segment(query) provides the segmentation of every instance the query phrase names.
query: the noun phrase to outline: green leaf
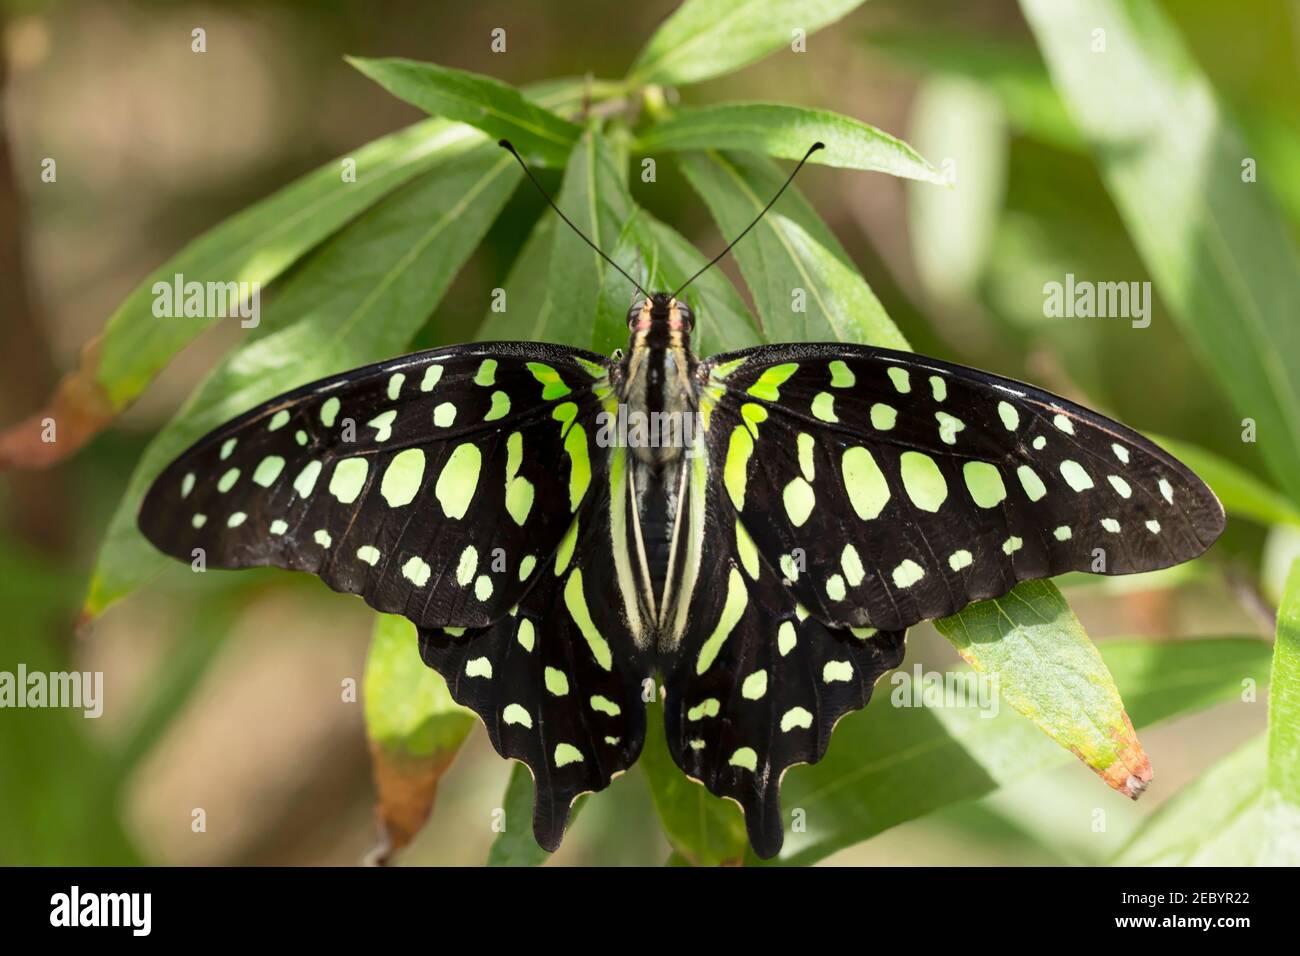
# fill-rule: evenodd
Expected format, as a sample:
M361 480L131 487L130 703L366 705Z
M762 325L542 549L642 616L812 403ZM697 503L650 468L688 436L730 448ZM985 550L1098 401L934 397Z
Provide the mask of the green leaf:
M851 341L904 349L909 347L835 237L792 185L746 238L733 249L762 321L762 332L767 341ZM711 153L682 154L681 167L692 187L706 201L723 235L729 239L739 235L779 189L786 177L772 161L755 155Z
M1300 509L1283 495L1231 462L1199 447L1183 441L1150 434L1153 440L1183 462L1211 487L1229 514L1245 517L1265 525L1278 524L1300 525Z
M737 70L784 47L790 50L796 28L806 36L837 20L861 4L861 0L686 0L659 28L639 56L627 79L628 86L651 83L687 84Z
M1001 707L993 717L975 707L910 707L912 678L897 671L877 692L867 709L847 715L839 724L826 757L816 765L791 768L781 792L784 811L804 810L806 830L788 832L783 852L774 862L786 865L809 864L899 824L951 805L976 798L1031 774L1066 762L1067 754L1021 715ZM1269 644L1254 638L1206 638L1174 643L1143 640L1110 640L1100 646L1100 653L1126 700L1134 723L1140 727L1237 698L1244 678L1267 681Z
M552 856L535 841L532 825L532 811L534 799L534 781L526 765L515 761L502 803L504 811L504 828L493 841L487 861L487 866L516 867L541 866ZM584 793L575 802L570 812L569 825L571 829L589 796Z
M454 754L474 725L475 713L454 702L444 679L421 660L416 628L409 620L397 615L379 614L376 620L366 664L363 689L365 719L368 737L374 745L387 751L423 758Z
M1300 813L1300 559L1292 564L1278 614L1272 672L1270 681L1268 775L1269 786Z
M713 795L701 784L685 776L672 760L665 737L662 705L654 701L647 708L647 731L645 744L639 762L648 779L658 816L675 855L685 863L698 866L714 866L740 863L744 859L748 842L743 814L736 804Z
M251 341L235 350L212 372L144 451L112 520L96 564L85 612L95 616L170 563L137 532L136 516L147 487L166 464L202 435L261 401L321 377L400 354L438 302L458 270L477 245L522 174L512 158L497 147L485 144L465 155L444 162L371 209L314 253L267 308L268 316Z
M481 323L477 336L480 341L555 341L549 329L554 318L549 274L554 236L558 218L548 209L534 225L524 245L512 264L502 288L504 292L504 310L496 311L490 306Z
M549 315L548 330L557 343L591 348L605 354L626 343L626 324L595 323L603 275L609 267L603 258L572 230L562 224L553 233L549 279L554 305ZM594 120L579 138L568 163L556 205L599 249L613 248L634 207L626 186L624 169L609 138L603 134ZM634 290L627 284L629 297Z
M800 160L814 142L822 141L826 147L810 156L809 162L839 167L886 172L896 176L938 183L943 181L941 174L906 143L872 126L833 112L780 104L760 103L732 103L684 110L648 129L636 144L639 151L672 150L734 149L763 153L778 158Z
M378 798L378 813L385 837L384 856L407 845L427 819L434 802L438 781L476 722L475 714L455 703L443 678L423 663L419 652L417 631L413 623L396 615L377 615L364 677L364 708Z
M1141 828L1113 862L1120 865L1300 866L1300 559L1292 565L1278 617L1271 672L1268 733L1255 738L1223 760L1165 804ZM1234 674L1243 684L1250 674ZM1224 662L1224 673L1231 674L1230 666Z
M554 166L563 165L580 132L579 127L525 97L523 93L509 85L490 77L429 63L397 58L374 59L347 57L349 63L395 96L433 115L468 124L495 138L508 138L523 157L539 164Z
M1049 581L1025 582L1004 597L976 603L953 616L935 621L935 628L954 645L962 657L978 672L993 675L1005 700L1063 747L1074 753L1116 790L1135 799L1152 777L1149 762L1137 739L1114 682L1100 654L1054 584Z
M1218 104L1212 88L1157 4L1096 0L1021 0L1021 6L1042 50L1055 85L1092 149L1104 180L1165 303L1241 415L1256 420L1262 452L1276 480L1292 499L1300 502L1300 324L1294 320L1294 304L1300 300L1300 267L1289 231L1267 190L1241 179L1241 163L1250 152ZM1106 52L1093 53L1090 38L1104 24Z

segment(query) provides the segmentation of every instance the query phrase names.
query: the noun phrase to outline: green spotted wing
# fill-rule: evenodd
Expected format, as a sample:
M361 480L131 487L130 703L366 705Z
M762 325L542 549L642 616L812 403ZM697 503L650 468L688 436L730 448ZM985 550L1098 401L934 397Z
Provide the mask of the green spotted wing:
M541 847L553 852L560 843L573 801L582 793L601 790L636 761L645 738L645 688L654 689L652 653L644 641L635 640L620 602L616 568L623 557L611 532L610 474L617 481L624 449L603 449L593 460L592 485L599 490L580 507L559 547L538 568L536 579L515 609L487 628L420 629L420 650L424 660L446 678L454 698L481 715L496 750L504 756L521 760L529 767L535 781L534 834Z
M1201 555L1224 529L1224 510L1210 489L1185 466L1132 429L1055 395L1015 381L903 352L851 345L778 345L720 356L713 362L705 406L713 406L710 434L728 500L751 531L758 553L778 569L800 602L827 624L898 629L955 612L975 601L1004 595L1019 582L1074 571L1124 575L1167 567Z
M358 594L378 610L405 615L420 627L422 655L446 677L454 697L480 714L499 753L526 761L536 780L535 833L549 850L558 845L573 797L601 788L636 759L645 735L641 683L651 669L610 607L609 454L595 443L596 417L609 390L607 360L590 352L537 344L499 343L439 349L377 364L315 383L255 408L199 441L164 470L146 496L139 518L140 530L160 550L188 562L200 553L212 569L270 565L312 572L336 590Z
M336 590L358 594L377 610L405 615L419 626L487 626L510 611L563 537L591 485L590 425L566 431L565 426L597 414L606 361L593 354L550 346L506 343L442 348L376 364L305 386L253 409L200 440L163 470L146 495L138 520L141 531L161 551L188 562L199 548L210 569L271 565L314 573Z
M876 680L903 661L904 632L831 625L812 615L783 580L777 565L758 551L751 525L742 521L728 499L716 458L712 453L697 464L691 492L703 496L699 575L682 632L660 645L659 665L665 681L665 728L669 751L683 771L715 794L734 800L743 808L750 842L760 857L771 857L781 849L783 834L779 789L784 771L794 764L817 762L825 753L837 720L867 703ZM714 424L722 424L715 409Z
M693 482L709 502L700 529L703 579L691 605L689 625L664 650L667 736L674 759L688 775L743 806L751 842L761 857L775 855L783 841L778 783L788 766L821 759L838 717L865 704L878 677L901 662L906 627L1009 592L1018 582L1073 570L1130 573L1169 566L1201 554L1223 530L1223 511L1211 491L1182 464L1125 426L1029 385L905 353L856 345L771 345L718 356L703 366L701 404L709 453Z

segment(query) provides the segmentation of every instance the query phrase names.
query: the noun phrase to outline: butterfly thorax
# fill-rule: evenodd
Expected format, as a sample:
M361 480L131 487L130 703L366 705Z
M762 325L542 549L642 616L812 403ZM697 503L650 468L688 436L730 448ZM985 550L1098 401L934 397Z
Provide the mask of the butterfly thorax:
M632 453L642 462L657 467L678 461L691 431L685 420L694 415L698 406L693 374L698 363L690 347L690 335L694 320L689 308L665 293L657 293L632 307L628 315L630 338L623 368L621 401L633 428L646 428L646 441L629 442Z
M689 345L694 319L689 307L665 293L658 293L635 304L628 312L629 344L621 369L620 403L627 422L628 491L633 519L628 545L634 555L639 598L647 622L664 623L681 569L673 553L681 528L678 513L683 496L689 449L699 438L697 385L695 379L698 362Z

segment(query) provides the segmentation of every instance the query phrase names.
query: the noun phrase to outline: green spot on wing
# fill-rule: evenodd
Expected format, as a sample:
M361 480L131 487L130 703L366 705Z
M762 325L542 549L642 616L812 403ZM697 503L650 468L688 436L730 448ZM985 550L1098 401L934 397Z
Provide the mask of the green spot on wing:
M995 507L1006 498L1006 489L999 470L995 465L987 462L973 460L965 463L963 467L963 475L969 494L977 506L987 509Z
M571 390L563 381L555 369L543 363L528 362L527 367L536 380L543 386L542 399L549 400L569 394Z
M595 626L590 614L583 591L581 569L576 569L569 575L564 592L565 604L592 652L599 666L606 671L612 671L612 654L608 644Z
M484 417L484 421L495 421L505 416L509 412L511 405L509 397L506 392L498 390L493 392L491 400L491 407Z
M390 462L384 473L380 487L380 493L390 507L399 507L409 504L416 496L422 483L425 466L425 452L418 448L409 448L396 455Z
M856 381L855 375L845 362L838 360L834 360L829 363L829 370L831 374L831 387L836 388L848 388L854 385Z
M575 424L570 429L564 441L564 448L570 460L569 495L571 512L575 511L585 495L591 480L591 465L585 429L580 425Z
M948 492L946 482L936 462L929 456L921 452L909 451L903 453L900 459L900 467L905 490L915 506L928 512L937 512L946 499Z
M279 476L285 466L285 461L283 457L271 455L264 458L255 469L252 480L257 484L265 488L270 487Z
M713 663L727 638L740 620L747 604L748 596L744 582L738 570L732 566L729 576L727 594L722 612L718 622L713 631L703 644L697 658L696 675L703 675Z
M754 450L753 438L742 424L734 429L731 436L724 465L724 484L737 511L743 511L745 500L748 461Z
M473 443L463 443L455 448L444 466L435 487L435 494L446 516L455 519L463 518L475 493L480 474L482 457L479 449Z
M361 457L352 457L339 462L330 479L329 490L341 503L348 504L353 503L358 497L365 484L369 471L369 461Z
M780 399L779 387L798 370L798 363L784 363L764 370L757 380L747 390L749 394L761 399L774 402Z
M858 517L864 520L872 520L878 516L890 499L890 492L887 480L868 449L860 446L854 446L845 450L842 459L842 477L850 503Z
M556 746L554 754L556 768L561 768L567 765L575 763L581 763L583 759L582 755L578 748L568 743L561 743Z

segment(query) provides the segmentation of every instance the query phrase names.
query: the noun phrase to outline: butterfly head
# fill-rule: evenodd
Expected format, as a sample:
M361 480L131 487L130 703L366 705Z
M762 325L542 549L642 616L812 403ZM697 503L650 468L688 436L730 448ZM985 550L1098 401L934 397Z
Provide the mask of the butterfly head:
M639 332L659 332L670 333L675 332L688 335L693 331L695 323L693 312L685 301L678 301L670 293L659 292L634 302L627 314L628 328L634 335Z
M659 292L634 302L626 315L630 334L629 349L645 346L663 348L667 347L684 348L689 346L689 338L695 324L693 312L685 302L676 300L670 293Z

